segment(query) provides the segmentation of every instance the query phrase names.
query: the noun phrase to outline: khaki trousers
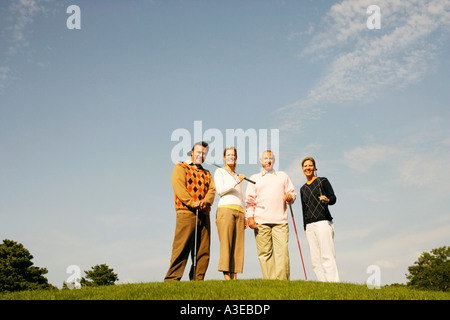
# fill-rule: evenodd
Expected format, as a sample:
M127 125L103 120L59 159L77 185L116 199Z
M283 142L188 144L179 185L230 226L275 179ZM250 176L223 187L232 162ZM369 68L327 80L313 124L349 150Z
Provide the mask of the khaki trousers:
M177 213L175 234L172 248L172 252L169 269L163 281L172 281L181 280L190 253L193 262L194 250L194 243L195 225L196 217L195 213L188 210L178 210ZM209 212L205 213L199 210L197 228L197 250L196 259L197 261L195 278L193 274L194 265L192 264L189 276L190 280L203 280L209 263L210 255L210 219Z
M244 255L245 223L244 213L234 209L223 207L219 207L217 210L216 222L220 244L220 255L218 267L218 271L236 273L242 273L243 269Z
M264 280L265 279L269 279L290 280L289 252L288 250L289 228L287 223L285 224L258 224L258 229L254 230L258 256L260 263Z

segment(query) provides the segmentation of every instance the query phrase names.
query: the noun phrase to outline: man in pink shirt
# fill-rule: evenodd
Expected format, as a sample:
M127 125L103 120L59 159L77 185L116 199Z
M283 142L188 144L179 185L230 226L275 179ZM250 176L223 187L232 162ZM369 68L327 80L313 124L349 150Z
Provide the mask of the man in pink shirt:
M296 195L295 189L288 175L282 171L275 171L273 168L275 158L271 150L263 151L260 161L262 166L261 172L253 175L249 178L257 183L248 185L246 192L246 203L248 222L249 227L254 229L256 243L258 255L264 279L274 279L289 280L290 276L288 242L289 237L288 220L288 216L286 203L292 204L295 201Z

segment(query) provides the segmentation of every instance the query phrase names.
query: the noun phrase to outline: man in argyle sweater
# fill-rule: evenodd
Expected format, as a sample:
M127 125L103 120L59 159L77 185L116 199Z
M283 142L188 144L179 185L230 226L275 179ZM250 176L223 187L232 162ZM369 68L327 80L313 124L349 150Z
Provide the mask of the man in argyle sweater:
M171 180L174 192L174 198L176 214L176 226L169 269L165 277L164 281L177 281L181 280L190 252L193 259L194 255L195 229L195 222L197 221L197 234L196 271L194 276L194 265L192 265L189 275L190 280L203 280L209 263L210 253L210 209L213 203L215 194L215 186L210 172L201 166L206 157L208 144L204 142L199 142L194 145L190 153L191 157L191 163L181 162L177 163L174 167ZM196 218L196 213L198 213L198 220Z

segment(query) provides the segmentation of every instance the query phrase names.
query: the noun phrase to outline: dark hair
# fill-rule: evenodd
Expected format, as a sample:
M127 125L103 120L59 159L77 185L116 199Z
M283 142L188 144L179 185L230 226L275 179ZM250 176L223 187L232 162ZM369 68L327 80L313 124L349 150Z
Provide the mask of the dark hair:
M195 148L195 146L200 145L201 145L201 146L206 148L206 151L208 151L209 146L207 145L209 144L203 141L201 141L196 143L195 143L192 148L191 151L188 152L189 157L190 156L194 150Z

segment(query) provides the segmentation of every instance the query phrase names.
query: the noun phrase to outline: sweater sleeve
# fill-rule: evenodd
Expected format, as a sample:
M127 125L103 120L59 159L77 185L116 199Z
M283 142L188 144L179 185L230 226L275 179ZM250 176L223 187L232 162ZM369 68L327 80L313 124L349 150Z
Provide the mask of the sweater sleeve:
M226 169L217 169L215 172L214 177L215 185L218 195L222 197L224 195L228 193L232 190L234 189L234 184L230 184L231 180L229 179L225 179L224 175L229 173L223 171Z
M330 200L328 204L329 205L333 205L336 203L337 199L334 193L334 191L328 179L326 178L320 178L320 180L324 193L329 200Z
M303 222L304 230L306 230L306 222L305 218L307 207L306 209L306 204L304 199L304 195L302 191L303 187L301 187L300 190L300 195L302 210Z
M204 202L209 205L212 206L212 205L214 201L215 193L216 191L214 182L212 177L210 173L208 171L209 182L209 186L206 196L205 194Z
M194 203L194 200L189 193L186 188L185 174L185 170L183 166L179 164L176 164L173 170L172 176L171 179L173 189L175 194L180 201L185 205L189 207L193 207Z

